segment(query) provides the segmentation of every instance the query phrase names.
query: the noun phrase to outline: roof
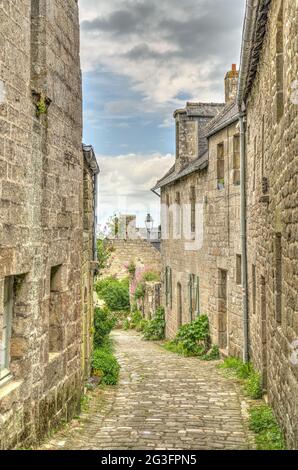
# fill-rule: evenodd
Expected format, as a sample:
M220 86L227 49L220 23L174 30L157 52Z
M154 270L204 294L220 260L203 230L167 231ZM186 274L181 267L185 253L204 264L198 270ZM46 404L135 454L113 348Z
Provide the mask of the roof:
M258 68L261 53L266 32L268 17L271 4L271 0L246 0L246 9L242 39L240 72L238 88L237 101L238 106L241 107L243 103L245 103L253 85Z
M158 181L156 185L152 190L156 190L176 181L186 176L199 170L202 170L208 166L208 150L198 158L194 160L189 163L177 173L175 173L175 164L163 178Z
M205 131L205 136L210 137L226 127L231 124L237 121L239 117L239 112L238 107L236 103L232 101L226 105L222 111L211 121L207 125Z
M83 150L83 153L86 161L91 170L94 174L98 174L100 171L95 154L93 147L91 145L87 145L83 144L82 146Z

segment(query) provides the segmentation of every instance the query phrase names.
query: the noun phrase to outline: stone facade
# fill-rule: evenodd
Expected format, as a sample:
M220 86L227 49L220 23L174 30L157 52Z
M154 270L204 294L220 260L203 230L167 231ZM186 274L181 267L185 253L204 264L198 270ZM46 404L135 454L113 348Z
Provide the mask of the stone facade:
M81 291L83 305L82 326L82 364L83 378L89 377L90 373L90 359L92 351L93 341L93 327L94 315L93 292L94 277L98 270L97 257L97 248L94 243L97 223L96 215L97 209L97 190L99 169L94 152L92 147L83 145L84 158L83 181L83 242L82 265L82 282Z
M247 87L245 100L247 112L246 136L247 144L247 179L246 183L247 195L247 215L249 308L250 352L253 363L262 374L264 388L287 437L289 447L298 449L298 367L294 352L294 342L298 340L298 140L298 110L297 89L298 65L297 42L297 3L290 0L273 0L268 13L266 33L263 40L262 49L255 52L259 58L257 72L251 86Z
M209 314L211 332L213 341L229 354L240 355L242 346L241 306L242 294L238 257L240 256L239 211L240 196L239 185L235 178L234 159L240 148L236 142L239 132L235 122L209 136L209 161L205 168L193 172L166 185L161 188L161 199L162 205L169 208L169 224L168 237L162 241L162 260L164 283L164 302L166 306L167 336L172 338L180 325L195 319L198 314ZM218 154L220 145L223 149L224 167L220 168L223 173L220 183L218 179ZM193 233L191 217L192 198L196 206L195 225ZM197 246L194 238L198 239L201 233L202 239Z
M8 0L0 3L0 332L1 336L0 423L0 447L5 449L28 445L44 436L51 428L71 418L79 408L82 378L81 351L82 312L81 279L83 240L83 171L81 95L81 80L79 50L79 23L77 2L73 0Z

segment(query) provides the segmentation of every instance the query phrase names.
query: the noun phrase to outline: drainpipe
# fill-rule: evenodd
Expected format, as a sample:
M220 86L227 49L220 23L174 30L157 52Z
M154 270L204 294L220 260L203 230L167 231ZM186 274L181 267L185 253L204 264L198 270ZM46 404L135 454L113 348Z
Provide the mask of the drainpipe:
M247 248L246 225L246 153L245 130L245 112L241 112L239 117L240 123L240 173L241 187L240 191L241 193L240 202L241 207L240 224L241 242L242 264L242 278L243 300L243 360L246 364L249 360L249 334L248 311L248 285L247 278L248 280L247 271Z

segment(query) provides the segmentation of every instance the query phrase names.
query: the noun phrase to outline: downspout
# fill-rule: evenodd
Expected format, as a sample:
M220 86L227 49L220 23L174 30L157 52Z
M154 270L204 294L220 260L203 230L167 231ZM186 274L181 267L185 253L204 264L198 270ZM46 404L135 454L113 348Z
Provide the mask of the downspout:
M240 190L240 204L241 208L240 223L242 263L242 272L243 308L243 360L246 364L249 360L249 331L248 308L248 287L247 264L247 247L246 224L246 153L245 130L245 113L241 112L239 117L240 125L240 179L241 183Z

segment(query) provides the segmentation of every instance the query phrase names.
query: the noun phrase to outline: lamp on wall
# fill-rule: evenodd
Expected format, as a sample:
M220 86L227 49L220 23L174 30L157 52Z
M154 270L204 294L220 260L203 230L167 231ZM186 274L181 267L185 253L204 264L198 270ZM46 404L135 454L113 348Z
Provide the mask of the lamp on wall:
M153 223L154 221L150 214L147 214L147 216L145 220L145 224L147 232L147 237L148 241L150 239L150 235L153 229Z

